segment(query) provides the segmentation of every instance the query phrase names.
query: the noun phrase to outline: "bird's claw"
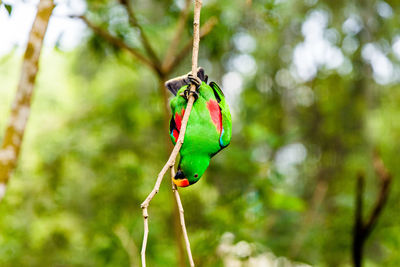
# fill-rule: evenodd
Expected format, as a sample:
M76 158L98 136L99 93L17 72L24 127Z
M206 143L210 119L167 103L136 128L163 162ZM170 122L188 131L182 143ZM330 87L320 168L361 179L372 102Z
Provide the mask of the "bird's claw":
M197 91L191 91L190 88L186 88L188 89L185 89L183 93L180 95L182 96L187 100L189 99L190 95L193 95L194 99L195 97L195 101L197 100L199 96Z
M202 81L198 77L194 77L190 72L187 76L187 78L189 81L189 85L193 84L194 85L196 89L195 91L191 91L190 88L190 86L187 87L181 95L182 96L187 100L189 99L190 95L193 95L195 99L195 101L198 99L199 95L198 93L200 85L201 85Z
M197 91L200 86L202 82L200 78L196 77L194 77L190 72L188 75L188 78L191 84L195 85L196 89Z

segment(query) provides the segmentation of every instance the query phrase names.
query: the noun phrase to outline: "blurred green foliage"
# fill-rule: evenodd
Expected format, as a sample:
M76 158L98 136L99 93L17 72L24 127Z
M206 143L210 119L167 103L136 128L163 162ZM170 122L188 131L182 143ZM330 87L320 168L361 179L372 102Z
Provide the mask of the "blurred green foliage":
M260 1L204 0L201 21L216 15L220 23L201 41L199 63L225 91L233 113L233 138L230 146L214 158L204 178L196 185L180 190L192 249L197 266L227 266L225 257L220 248L225 240L238 244L234 257L245 262L266 252L316 266L350 266L351 248L356 173L361 170L367 174L366 214L374 202L378 185L372 166L372 151L376 147L394 178L388 203L366 247L365 260L368 266L400 266L400 196L398 155L400 150L400 38L399 25L400 3L396 1ZM0 266L135 266L138 262L143 230L140 204L151 190L157 174L167 159L166 131L163 127L163 100L159 92L157 78L142 64L88 31L87 37L73 52L47 51L42 56L38 82L19 167L11 181L6 197L0 206ZM149 266L178 266L177 248L173 215L173 200L169 180L165 179L160 192L150 206L150 231L147 257ZM166 50L172 37L182 1L133 1L138 19L159 55ZM139 34L130 28L124 9L115 1L87 1L88 18L140 50ZM20 55L15 52L0 59L0 127L4 130L18 77ZM117 233L121 226L136 245L136 251L126 251ZM191 69L189 55L174 74L179 75ZM243 253L239 240L251 245L250 252ZM188 39L191 33L191 12L184 35ZM382 68L390 72L388 78L378 71ZM302 52L308 41L315 45Z

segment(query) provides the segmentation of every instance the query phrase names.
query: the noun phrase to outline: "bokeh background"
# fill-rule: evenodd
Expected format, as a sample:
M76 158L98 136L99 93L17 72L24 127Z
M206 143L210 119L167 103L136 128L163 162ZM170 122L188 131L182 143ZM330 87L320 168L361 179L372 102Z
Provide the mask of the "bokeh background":
M229 102L233 118L233 138L230 146L214 158L204 177L194 186L180 190L193 254L197 266L352 266L351 253L355 207L354 203L357 172L364 172L366 177L365 216L369 213L378 193L379 183L372 166L373 151L377 149L393 178L388 201L375 229L365 246L364 266L400 266L400 187L398 179L400 172L400 2L395 0L380 1L372 0L345 1L315 0L298 1L282 0L203 0L201 22L214 17L219 21L200 43L199 65L204 67L211 79L221 85ZM53 12L40 63L40 70L20 161L0 208L0 266L139 266L139 253L143 231L143 220L139 206L153 186L157 175L167 158L171 145L166 142L165 105L157 76L137 59L93 33L81 20L67 16L84 14L94 22L142 52L138 30L129 25L126 11L118 1L59 1ZM4 1L12 6L11 16L2 5L0 12L0 139L3 135L19 76L23 51L38 1ZM150 231L147 258L149 266L187 266L186 255L183 249L170 182L168 176L150 207ZM138 19L158 55L163 56L173 36L180 11L184 5L183 0L134 0L132 4ZM191 67L190 52L180 64L168 78L187 73ZM192 36L192 8L183 35L184 44Z

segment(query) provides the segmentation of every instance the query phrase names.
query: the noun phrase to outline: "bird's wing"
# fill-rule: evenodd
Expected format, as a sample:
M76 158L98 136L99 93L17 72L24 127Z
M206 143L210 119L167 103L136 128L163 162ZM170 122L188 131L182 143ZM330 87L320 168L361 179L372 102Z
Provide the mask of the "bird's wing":
M208 85L213 89L214 94L219 106L221 112L222 128L220 135L220 139L219 142L222 148L223 148L229 145L231 139L232 133L232 124L230 111L224 95L222 91L218 85L214 82L212 82Z

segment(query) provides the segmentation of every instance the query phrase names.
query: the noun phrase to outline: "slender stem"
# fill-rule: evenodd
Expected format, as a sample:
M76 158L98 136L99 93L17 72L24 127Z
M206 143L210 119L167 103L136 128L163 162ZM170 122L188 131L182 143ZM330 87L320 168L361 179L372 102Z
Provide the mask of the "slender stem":
M178 205L180 221L181 226L182 230L182 233L184 237L186 248L189 260L190 266L193 267L195 266L194 263L190 246L190 242L188 237L184 216L184 210L179 194L177 186L173 183L171 178L172 186L172 190L176 200L177 205ZM173 167L171 170L171 177L175 177L175 172Z
M38 5L37 13L30 32L27 46L25 52L22 67L20 79L15 98L11 108L11 113L0 151L0 202L4 195L6 190L6 186L11 174L16 167L25 131L26 126L30 113L33 92L36 78L39 67L39 60L44 38L54 6L53 0L41 0Z
M142 266L145 267L146 265L145 256L147 244L149 230L148 223L148 207L150 202L153 198L158 192L162 181L164 176L168 170L174 167L177 156L183 143L187 125L194 101L193 95L190 95L188 101L182 121L181 130L178 139L174 148L167 162L162 169L157 178L155 185L150 193L145 200L141 205L144 221L144 232L142 248L141 255L142 262ZM202 2L201 0L196 0L194 10L194 18L193 27L194 27L192 63L192 74L196 77L197 73L198 51L199 49L200 31L199 27L200 23L200 14ZM191 91L195 91L195 87L193 84L191 87Z
M173 71L183 60L187 55L192 47L192 44L194 40L192 37L191 39L187 41L185 45L179 51L172 60L163 66L163 69L165 73L169 73ZM207 34L211 32L211 31L218 22L217 18L213 17L212 17L204 23L200 30L200 39L207 35Z
M147 243L149 229L148 224L148 213L147 209L151 200L152 200L154 196L158 193L161 183L166 172L175 165L176 158L182 145L184 140L184 136L186 129L186 127L189 117L194 101L194 97L191 95L189 98L188 102L182 122L181 131L176 144L167 162L162 169L157 178L155 185L153 189L141 205L144 221L144 233L142 249L141 254L142 262L142 266L144 267L146 266L145 259L145 255Z
M181 229L179 219L179 213L178 206L174 203L175 201L171 198L173 206L173 219L175 239L177 245L177 249L176 254L177 254L178 262L177 266L182 267L186 266L184 246L182 239ZM160 77L159 82L159 90L163 100L164 114L163 125L164 123L164 131L167 132L169 131L169 123L170 119L169 114L169 109L167 91L165 87L165 81L164 77ZM169 155L173 148L173 146L170 140L170 135L163 135L165 140L164 142L166 149L164 154Z
M200 33L200 12L202 4L202 0L195 0L194 14L193 29L193 37L192 68L192 73L194 77L197 77L198 55L199 51ZM192 84L191 89L193 92L195 89L195 85Z

